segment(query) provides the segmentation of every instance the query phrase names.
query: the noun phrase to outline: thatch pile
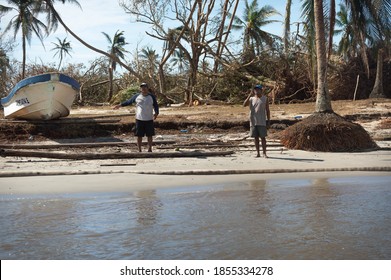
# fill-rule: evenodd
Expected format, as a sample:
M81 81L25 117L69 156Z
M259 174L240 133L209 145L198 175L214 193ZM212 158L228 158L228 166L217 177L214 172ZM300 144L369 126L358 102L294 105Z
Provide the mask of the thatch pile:
M290 149L296 149L312 151L333 152L338 152L361 151L376 148L377 146L363 127L358 124L353 123L334 113L315 113L294 125L289 127L282 132L281 139L281 143L286 147Z

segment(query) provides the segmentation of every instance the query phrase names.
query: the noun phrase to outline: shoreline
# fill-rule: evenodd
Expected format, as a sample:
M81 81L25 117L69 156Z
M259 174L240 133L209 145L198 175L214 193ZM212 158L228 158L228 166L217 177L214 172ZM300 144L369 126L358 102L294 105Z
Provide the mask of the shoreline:
M0 157L0 194L12 194L17 185L20 191L48 192L55 191L65 192L102 191L109 192L122 186L125 191L137 188L155 188L193 185L196 180L198 186L238 180L244 181L250 178L257 180L267 180L271 178L301 178L333 176L355 176L380 174L391 175L391 129L388 115L379 119L365 119L366 114L389 114L391 100L338 101L332 102L336 112L342 115L356 114L364 116L359 122L377 142L382 149L360 152L345 152L335 153L289 150L273 142L273 133L268 138L268 158L256 158L252 140L248 138L248 131L242 127L234 127L222 130L207 126L187 126L189 122L224 125L227 121L240 123L247 120L248 110L242 106L203 106L176 108L171 107L163 108L159 120L176 123L185 129L185 133L174 129L171 134L162 134L158 131L154 140L158 145L153 150L162 154L167 152L176 153L185 152L232 151L232 155L218 156L196 156L185 158L162 157L158 158L148 158L147 152L145 158L132 158L135 147L135 141L130 132L122 133L118 132L105 137L96 135L86 138L46 138L38 134L20 134L30 139L21 142L14 139L10 145L12 149L40 150L48 153L83 154L87 152L101 156L108 152L112 154L128 153L130 158L94 159L84 160L20 156ZM272 120L292 119L303 117L312 112L314 104L274 104L272 111ZM133 118L126 110L120 111L121 119L108 108L80 108L73 111L71 118L92 118L102 116L118 119L120 125L127 126ZM15 133L17 126L11 127L10 134ZM168 144L169 141L176 141L176 144ZM276 133L282 129L277 128Z
M391 176L391 149L374 151L350 153L334 153L312 152L297 150L272 151L268 152L269 158L255 158L255 151L237 151L229 156L182 158L151 158L129 159L95 160L64 160L37 158L38 159L9 157L0 159L0 195L31 193L112 192L126 192L147 189L155 189L180 187L203 186L218 184L226 184L251 180L298 179L342 177L375 176Z
M8 186L6 187L0 187L0 196L34 195L63 195L78 194L82 195L104 193L130 193L140 191L149 191L153 190L158 191L180 189L191 191L198 188L211 189L218 187L230 188L235 185L256 181L277 181L300 180L328 179L333 178L387 177L391 176L391 172L357 172L353 173L349 172L309 172L305 173L264 174L261 176L256 174L236 175L238 174L220 176L218 175L196 175L192 176L186 175L182 176L172 175L158 175L126 174L90 175L83 175L67 176L65 180L59 180L58 176L25 177L11 178L0 178L1 186Z

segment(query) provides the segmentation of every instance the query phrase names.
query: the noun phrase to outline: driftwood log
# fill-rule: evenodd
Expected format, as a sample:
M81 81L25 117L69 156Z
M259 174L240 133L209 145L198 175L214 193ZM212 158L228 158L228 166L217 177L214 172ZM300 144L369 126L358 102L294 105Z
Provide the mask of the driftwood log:
M235 153L232 151L187 151L165 152L156 152L152 153L146 152L138 153L140 152L133 152L103 153L73 153L49 152L22 150L12 150L0 149L0 156L5 157L9 156L24 157L52 158L59 159L86 160L118 159L133 158L159 158L182 157L203 157L222 156L226 156Z
M115 142L111 141L112 142L105 142L83 143L69 143L47 144L0 144L0 148L5 149L42 149L63 148L78 148L82 147L84 148L105 147L128 146L138 144L135 142L127 142L119 141ZM170 140L157 140L152 144L156 145L160 145L173 144L177 142ZM148 143L144 142L141 144L145 145Z

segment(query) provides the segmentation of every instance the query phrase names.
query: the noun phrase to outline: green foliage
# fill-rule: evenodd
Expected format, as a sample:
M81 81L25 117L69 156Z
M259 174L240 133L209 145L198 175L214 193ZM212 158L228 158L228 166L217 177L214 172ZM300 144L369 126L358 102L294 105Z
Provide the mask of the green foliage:
M128 99L129 99L135 94L139 92L139 85L133 85L129 87L118 92L112 99L112 104L118 104Z

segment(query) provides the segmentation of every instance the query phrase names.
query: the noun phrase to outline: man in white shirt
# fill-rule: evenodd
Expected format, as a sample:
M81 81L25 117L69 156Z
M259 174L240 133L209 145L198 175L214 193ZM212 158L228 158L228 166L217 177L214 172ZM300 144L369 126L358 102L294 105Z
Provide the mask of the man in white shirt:
M136 123L135 136L137 136L137 143L139 152L141 152L142 140L143 136L147 136L148 142L148 152L152 152L152 138L155 134L154 125L154 121L157 117L159 113L159 109L157 101L155 96L150 92L147 84L143 82L140 86L140 93L136 94L129 99L114 107L114 110L124 106L128 106L134 103L136 104Z

